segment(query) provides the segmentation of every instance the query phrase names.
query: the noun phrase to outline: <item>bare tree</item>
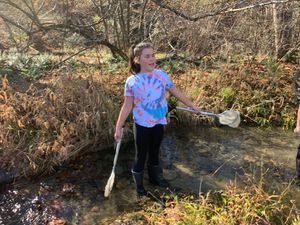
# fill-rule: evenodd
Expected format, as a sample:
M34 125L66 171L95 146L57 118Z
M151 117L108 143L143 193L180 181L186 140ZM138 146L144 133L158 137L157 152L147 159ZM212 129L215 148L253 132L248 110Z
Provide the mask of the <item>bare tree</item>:
M64 2L60 2L60 4L56 4L56 1L47 1L47 6L45 1L19 0L18 2L10 0L0 0L0 7L7 9L0 13L0 18L6 23L24 33L28 38L27 46L32 45L39 51L51 51L51 45L46 41L47 37L52 31L61 32L65 32L66 30L70 33L76 33L85 38L85 45L93 45L97 44L104 45L110 49L115 55L119 55L123 58L127 58L126 54L120 49L110 42L104 35L104 31L95 29L97 28L95 27L103 21L93 22L92 19L93 14L89 12L89 6L85 10L77 11L75 7L71 9L72 5L68 4L68 1ZM13 17L17 18L17 22L14 18ZM57 44L57 39L54 40Z
M291 47L292 33L292 27L293 11L290 5L283 7L277 6L273 3L273 20L275 43L275 54L278 59L280 59L289 51Z
M7 31L11 33L11 40L16 40L12 42L20 49L32 46L41 51L50 51L66 40L66 36L79 35L82 41L76 45L83 48L100 45L108 47L115 57L128 58L125 53L130 45L143 40L151 40L160 50L165 51L188 53L189 57L195 57L200 58L206 55L218 55L226 58L229 54L241 53L254 54L260 53L264 54L275 53L279 58L297 47L299 42L300 1L284 0L237 0L233 1L219 0L194 1L188 0L106 0L74 1L64 0L60 1L50 0L0 0L0 18L5 22ZM26 37L25 42L13 37L17 33Z

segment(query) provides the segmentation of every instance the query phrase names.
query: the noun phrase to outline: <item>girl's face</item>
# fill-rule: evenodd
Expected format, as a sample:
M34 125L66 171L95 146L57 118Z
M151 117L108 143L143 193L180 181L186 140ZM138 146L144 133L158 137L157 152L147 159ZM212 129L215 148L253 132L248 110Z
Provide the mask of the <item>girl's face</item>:
M151 72L155 69L156 65L156 61L154 51L152 48L146 48L142 50L141 56L137 57L136 56L135 63L139 64L141 69L140 73L144 73Z

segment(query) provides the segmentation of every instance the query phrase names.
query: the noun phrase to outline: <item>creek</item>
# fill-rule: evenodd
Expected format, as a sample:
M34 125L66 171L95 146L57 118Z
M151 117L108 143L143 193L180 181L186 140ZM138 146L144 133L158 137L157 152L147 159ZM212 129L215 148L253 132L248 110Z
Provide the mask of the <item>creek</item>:
M246 177L250 175L259 179L264 172L264 181L267 185L275 182L279 184L290 182L295 175L295 159L297 146L300 142L300 138L293 135L292 131L285 131L279 128L262 129L251 127L241 127L234 129L227 127L187 127L167 128L161 149L161 157L164 168L164 174L173 187L184 192L196 194L213 190L223 189L230 182L234 182L238 185L245 185ZM121 214L132 211L137 208L135 189L130 172L134 156L134 146L132 142L122 144L116 169L115 185L108 199L103 197L104 188L111 171L114 154L114 149L89 153L63 167L58 171L50 176L34 180L18 180L1 191L0 196L0 225L17 224L46 224L54 220L58 225L61 218L69 224L102 224L117 217ZM154 193L156 189L147 182L147 177L145 173L145 188ZM298 191L295 199L299 208L300 195ZM298 187L292 186L296 191Z

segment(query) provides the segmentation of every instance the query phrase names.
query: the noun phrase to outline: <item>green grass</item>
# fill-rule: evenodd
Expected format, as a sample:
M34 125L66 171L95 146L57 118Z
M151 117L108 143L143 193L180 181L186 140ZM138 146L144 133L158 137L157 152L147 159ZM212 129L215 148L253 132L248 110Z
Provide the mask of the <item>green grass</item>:
M285 185L281 185L278 189L272 188L264 188L268 186L262 183L263 179L259 181L247 181L252 182L242 189L231 183L228 184L225 190L211 191L205 194L201 194L197 197L190 195L184 195L180 196L173 193L163 194L161 197L160 203L156 202L144 205L140 211L123 215L120 221L125 221L140 224L151 224L156 225L160 224L193 225L199 224L221 225L233 225L237 224L244 225L265 224L288 225L295 225L300 223L299 210L296 208L295 201L291 200L292 182Z

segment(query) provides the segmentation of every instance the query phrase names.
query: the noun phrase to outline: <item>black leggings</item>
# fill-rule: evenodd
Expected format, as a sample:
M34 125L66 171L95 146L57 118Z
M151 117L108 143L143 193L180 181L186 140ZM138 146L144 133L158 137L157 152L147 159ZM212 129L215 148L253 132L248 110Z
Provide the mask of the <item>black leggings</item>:
M134 126L134 130L135 148L136 150L135 159L133 167L133 171L136 172L140 172L144 170L145 163L148 152L148 164L154 165L158 165L159 163L159 153L160 147L163 137L164 131L164 127L162 124L158 124L153 127L149 127L151 128L141 126L135 123Z

